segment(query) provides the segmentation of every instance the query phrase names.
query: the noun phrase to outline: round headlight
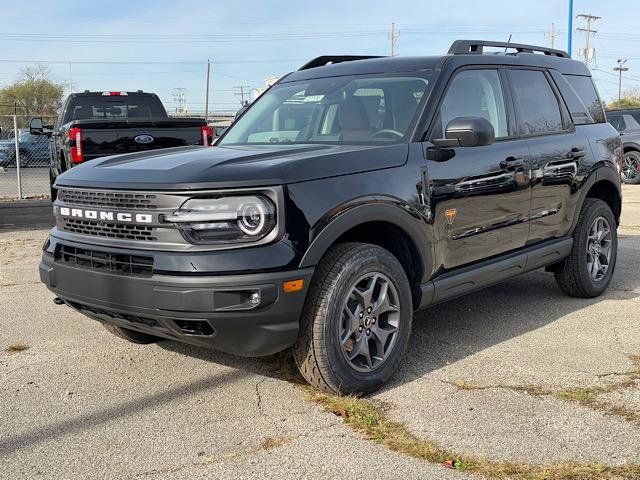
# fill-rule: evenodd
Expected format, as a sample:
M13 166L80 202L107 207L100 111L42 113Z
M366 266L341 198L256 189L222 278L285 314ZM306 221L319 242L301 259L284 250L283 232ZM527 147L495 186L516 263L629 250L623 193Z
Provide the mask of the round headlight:
M241 208L238 214L238 226L246 235L257 235L261 233L269 215L263 203L254 202L254 203L249 202L241 205Z

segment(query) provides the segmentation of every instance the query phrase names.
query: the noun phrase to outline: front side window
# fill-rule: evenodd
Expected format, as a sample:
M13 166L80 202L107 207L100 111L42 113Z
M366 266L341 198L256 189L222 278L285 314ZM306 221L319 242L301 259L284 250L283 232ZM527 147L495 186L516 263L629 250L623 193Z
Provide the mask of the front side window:
M508 136L508 128L504 97L499 74L497 70L473 70L460 71L453 79L444 98L440 108L432 138L442 138L448 124L452 120L458 117L467 117L472 116L485 118L492 124L496 138Z
M285 144L316 143L392 143L406 140L420 109L428 94L429 78L415 77L388 77L363 75L325 78L278 84L261 96L256 102L229 130L218 145Z
M542 71L526 70L511 70L510 75L514 93L514 101L516 105L518 116L518 130L520 135L532 135L556 132L563 130L562 118L559 104L546 76Z

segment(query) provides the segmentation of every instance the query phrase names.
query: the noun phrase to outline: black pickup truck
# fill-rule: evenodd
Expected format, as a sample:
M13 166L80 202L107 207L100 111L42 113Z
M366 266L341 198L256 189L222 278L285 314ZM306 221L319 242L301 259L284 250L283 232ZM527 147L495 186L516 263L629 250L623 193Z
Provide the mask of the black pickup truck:
M53 185L58 175L83 162L97 158L112 155L191 145L212 145L212 131L204 119L194 118L170 118L157 95L151 93L110 91L106 92L86 92L69 94L54 127L45 127L41 118L31 119L30 132L37 135L49 135L52 139L50 170L50 178L52 201L57 197Z

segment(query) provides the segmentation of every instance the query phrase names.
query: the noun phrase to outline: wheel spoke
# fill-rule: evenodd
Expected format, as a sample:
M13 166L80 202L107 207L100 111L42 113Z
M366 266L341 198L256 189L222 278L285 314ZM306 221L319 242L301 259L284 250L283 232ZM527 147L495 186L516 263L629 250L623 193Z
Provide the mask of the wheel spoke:
M372 277L368 280L366 288L363 291L356 286L353 290L352 294L354 298L360 302L363 306L372 304L372 298L378 277L377 275Z
M372 329L372 333L374 337L374 341L376 344L376 352L378 357L382 360L386 357L386 347L388 339L392 335L397 331L397 327L392 326L387 328L383 328L378 325L375 325L375 328Z

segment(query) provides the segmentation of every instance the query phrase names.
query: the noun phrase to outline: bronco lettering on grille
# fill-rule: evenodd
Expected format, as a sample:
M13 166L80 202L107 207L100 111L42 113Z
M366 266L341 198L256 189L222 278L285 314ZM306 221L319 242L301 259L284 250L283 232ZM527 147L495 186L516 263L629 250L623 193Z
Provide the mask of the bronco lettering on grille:
M61 216L92 220L109 221L115 221L125 223L153 223L153 216L149 214L136 214L124 212L115 212L75 208L63 207L59 207L58 211Z

